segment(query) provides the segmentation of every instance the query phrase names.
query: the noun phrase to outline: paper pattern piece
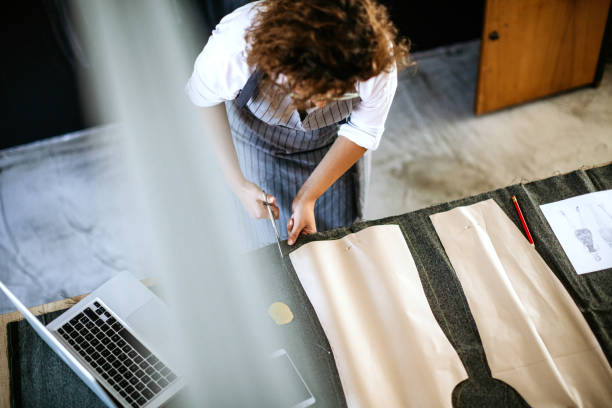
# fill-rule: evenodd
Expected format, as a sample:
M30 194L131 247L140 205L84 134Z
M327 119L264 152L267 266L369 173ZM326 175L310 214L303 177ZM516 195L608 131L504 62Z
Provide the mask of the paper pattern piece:
M492 199L469 206L456 208L430 217L462 286L480 335L493 377L508 383L533 407L597 407L608 406L612 400L612 371L598 343L583 316L563 286L519 230Z
M370 227L337 240L311 242L290 253L291 260L299 278L314 308L331 346L348 407L451 407L451 393L457 384L468 377L457 354L448 341L435 319L425 296L414 261L400 229L396 224Z
M612 268L612 190L606 190L574 197L560 201L539 206L577 273L582 274Z

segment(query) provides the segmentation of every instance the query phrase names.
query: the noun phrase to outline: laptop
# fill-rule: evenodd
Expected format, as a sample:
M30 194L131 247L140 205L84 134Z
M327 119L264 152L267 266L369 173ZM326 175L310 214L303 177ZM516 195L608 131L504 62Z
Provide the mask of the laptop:
M127 271L115 276L50 323L45 327L0 281L0 288L24 316L37 333L52 349L108 407L159 407L177 393L184 385L184 379L180 374L177 351L167 333L173 322L170 312L162 300Z

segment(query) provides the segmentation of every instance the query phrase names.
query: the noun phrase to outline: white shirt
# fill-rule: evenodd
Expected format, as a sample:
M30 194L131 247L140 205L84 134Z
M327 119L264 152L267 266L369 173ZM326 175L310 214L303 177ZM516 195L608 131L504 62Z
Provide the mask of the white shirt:
M196 59L193 72L186 86L186 91L193 104L201 107L212 106L225 101L233 100L244 86L252 72L246 61L246 46L245 33L256 13L253 9L255 2L241 7L224 17L214 30L203 50ZM384 72L364 82L357 82L356 88L362 101L354 108L346 123L340 126L338 134L369 150L375 150L378 146L384 130L384 126L397 86L397 72L395 68L389 73Z

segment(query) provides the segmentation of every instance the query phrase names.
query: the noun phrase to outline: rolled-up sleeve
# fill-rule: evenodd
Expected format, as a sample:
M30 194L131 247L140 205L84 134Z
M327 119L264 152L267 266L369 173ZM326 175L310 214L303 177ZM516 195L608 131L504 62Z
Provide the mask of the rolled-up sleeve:
M397 86L397 71L394 66L392 71L383 73L364 82L358 84L358 91L362 100L353 110L346 123L340 126L338 134L369 150L376 150L379 146L382 135L384 131L384 127Z

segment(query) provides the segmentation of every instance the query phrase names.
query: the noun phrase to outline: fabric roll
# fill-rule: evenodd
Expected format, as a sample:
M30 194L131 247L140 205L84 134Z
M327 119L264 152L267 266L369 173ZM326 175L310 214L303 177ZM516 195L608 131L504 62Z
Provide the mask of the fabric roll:
M493 200L487 200L475 204L432 215L430 218L462 286L480 335L493 377L510 384L532 407L597 407L608 406L612 400L612 370L584 317L561 283L520 231Z
M331 346L348 407L451 407L451 395L454 387L468 376L457 354L448 341L435 319L425 296L415 264L399 226L395 225L382 225L370 227L337 240L309 242L290 254L291 261L302 285L317 315Z

